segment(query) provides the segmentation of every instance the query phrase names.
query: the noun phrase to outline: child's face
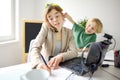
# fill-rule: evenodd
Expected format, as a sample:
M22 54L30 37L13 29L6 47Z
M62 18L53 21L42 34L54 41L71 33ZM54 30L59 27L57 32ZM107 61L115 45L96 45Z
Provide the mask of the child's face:
M61 29L62 26L64 21L63 15L59 12L56 10L54 9L50 11L47 15L48 22L53 26L57 28L57 29Z
M96 32L96 23L91 21L89 22L87 22L87 24L85 28L86 35L87 34L92 34Z

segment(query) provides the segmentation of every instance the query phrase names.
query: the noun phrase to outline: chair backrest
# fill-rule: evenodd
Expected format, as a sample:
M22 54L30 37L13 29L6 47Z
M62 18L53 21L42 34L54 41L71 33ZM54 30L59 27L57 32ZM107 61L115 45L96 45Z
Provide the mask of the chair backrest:
M30 42L29 49L28 53L30 52L32 44L33 44L34 40L33 38ZM28 54L27 59L27 63L28 62L32 61L30 59L30 54Z
M22 51L23 49L22 56L22 62L26 62L27 61L27 57L29 50L29 48L31 40L35 39L40 30L42 25L42 21L38 20L23 20L23 32L22 30L23 34L23 41L22 42L23 44L22 49L23 47Z

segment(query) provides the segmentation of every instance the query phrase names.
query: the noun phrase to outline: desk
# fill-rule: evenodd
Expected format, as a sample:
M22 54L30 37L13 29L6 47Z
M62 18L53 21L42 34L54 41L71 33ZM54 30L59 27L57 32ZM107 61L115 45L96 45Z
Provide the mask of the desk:
M28 63L26 64L22 64L9 67L4 68L0 68L0 80L20 80L20 76L27 72L27 71L31 70L30 64ZM93 74L93 78L91 79L96 80L120 80L120 69L119 68L115 68L113 65L113 62L110 63L110 65L112 65L107 68L98 68L98 70ZM67 79L64 80L88 80L89 79L89 75L86 74L85 76L78 76L74 74L73 74ZM57 79L54 79L55 80L63 80L63 78L61 79L55 78ZM67 73L63 71L63 75ZM51 79L48 80L53 80L53 79L49 78ZM60 73L58 72L57 72L58 74ZM104 62L107 63L109 62Z
M99 69L99 70L95 72L91 80L120 80L120 78L117 78L111 75L106 72L104 72L104 71ZM88 75L86 76L81 76L73 75L67 80L89 80L89 76Z
M9 66L11 67L0 68L0 80L20 80L20 76L27 72L27 71L31 70L30 64L19 64L21 65Z
M97 71L95 71L95 73L93 75L92 80L120 80L120 69L115 67L114 68L114 63L113 62L109 62L105 61L102 63L107 64L111 65L110 66L106 68L99 67ZM85 80L89 80L89 75L82 76L78 76L74 74L70 76L68 80L81 80L79 79Z

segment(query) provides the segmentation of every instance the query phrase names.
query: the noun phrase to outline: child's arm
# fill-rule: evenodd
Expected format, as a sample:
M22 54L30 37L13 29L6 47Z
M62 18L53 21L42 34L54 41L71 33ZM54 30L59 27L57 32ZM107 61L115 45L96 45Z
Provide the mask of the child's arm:
M68 19L73 25L75 22L72 18L68 13L64 13L64 17Z

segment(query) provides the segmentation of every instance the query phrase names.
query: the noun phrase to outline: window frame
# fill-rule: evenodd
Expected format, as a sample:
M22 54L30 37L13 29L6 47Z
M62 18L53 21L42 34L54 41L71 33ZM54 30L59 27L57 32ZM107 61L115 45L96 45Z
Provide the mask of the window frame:
M16 13L16 0L11 0L11 35L9 36L0 36L0 42L4 42L8 41L15 40L15 29L16 21L15 23L16 19L15 21Z

